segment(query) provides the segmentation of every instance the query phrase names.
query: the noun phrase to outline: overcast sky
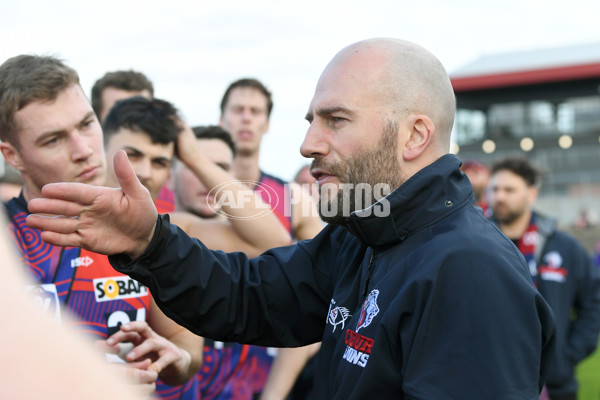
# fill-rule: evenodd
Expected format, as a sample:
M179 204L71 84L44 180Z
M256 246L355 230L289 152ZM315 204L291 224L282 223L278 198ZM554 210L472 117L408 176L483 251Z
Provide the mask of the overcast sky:
M423 0L411 2L399 0L309 0L305 1L269 0L202 1L76 0L34 1L20 0L0 0L0 62L21 53L56 54L79 72L82 85L88 95L94 81L108 71L133 68L145 73L155 84L155 96L174 102L191 125L218 123L220 97L229 83L241 77L257 77L273 92L275 105L271 120L271 128L263 143L261 168L285 179L291 179L296 170L306 161L298 153L308 123L303 120L319 75L332 56L344 46L365 38L385 36L401 38L419 43L437 55L450 73L482 55L600 42L598 0L498 0Z

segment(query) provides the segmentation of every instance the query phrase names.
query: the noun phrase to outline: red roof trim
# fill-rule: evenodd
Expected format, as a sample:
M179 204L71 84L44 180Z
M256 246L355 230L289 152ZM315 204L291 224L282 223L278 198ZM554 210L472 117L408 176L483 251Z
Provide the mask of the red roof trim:
M551 68L485 75L451 78L452 85L455 92L459 92L494 88L510 86L517 86L551 82L600 77L600 63Z

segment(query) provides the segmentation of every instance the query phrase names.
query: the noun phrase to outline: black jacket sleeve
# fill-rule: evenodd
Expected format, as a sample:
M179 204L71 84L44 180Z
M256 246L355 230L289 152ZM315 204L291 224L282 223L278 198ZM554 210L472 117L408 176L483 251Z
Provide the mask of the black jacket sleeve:
M254 259L248 259L244 253L227 253L209 250L199 241L190 237L177 227L169 224L168 216L159 216L154 238L145 253L136 260L131 261L124 255L110 256L109 260L115 269L130 276L148 286L156 302L165 314L194 333L217 340L281 347L293 347L315 342L321 339L331 296L334 268L335 252L343 238L340 232L332 234L328 228L314 239L289 246L273 249Z

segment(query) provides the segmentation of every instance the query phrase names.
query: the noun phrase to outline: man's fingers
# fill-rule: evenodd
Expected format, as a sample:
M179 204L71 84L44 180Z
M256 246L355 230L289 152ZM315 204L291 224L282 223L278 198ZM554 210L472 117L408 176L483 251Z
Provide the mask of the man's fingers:
M147 190L140 182L136 175L125 151L121 150L115 154L114 161L114 170L120 186L123 191L128 197L139 198L147 194Z
M51 217L34 214L31 214L27 216L26 222L29 227L39 229L43 231L50 231L62 234L68 234L73 233L77 230L78 220L74 218L60 216L58 217Z
M107 343L106 340L97 340L95 341L94 342L94 347L101 352L112 354L117 354L119 350L118 346L112 346Z
M138 332L143 335L147 337L154 332L149 326L149 324L145 321L131 321L126 324L122 325L120 329L125 332Z
M138 333L134 332L125 332L119 331L111 335L107 340L108 345L113 345L120 342L127 342L138 343L142 341L143 339Z
M81 247L81 237L76 233L67 234L63 234L52 232L42 232L41 237L43 241L49 244L62 247Z
M42 189L42 193L44 197L49 198L60 199L85 205L92 204L98 194L98 189L101 189L101 187L72 182L61 182L59 183L52 183L45 185Z
M157 358L153 352L157 351L156 346L147 340L135 346L126 356L127 361L131 362L145 358Z
M126 365L129 367L143 370L147 370L151 366L152 362L153 361L148 358L139 361L129 362L128 361Z
M155 388L155 382L158 377L158 373L151 369L145 369L134 367L136 368L127 367L125 370L125 375L129 381L135 383L139 391L143 392L144 394L149 395L154 392Z
M166 353L162 355L149 366L149 369L153 369L155 371L160 374L161 371L165 368L179 359L178 355L171 352L166 352Z
M65 216L78 216L84 207L79 203L74 202L62 199L52 198L36 198L28 201L28 209L31 214L47 214Z

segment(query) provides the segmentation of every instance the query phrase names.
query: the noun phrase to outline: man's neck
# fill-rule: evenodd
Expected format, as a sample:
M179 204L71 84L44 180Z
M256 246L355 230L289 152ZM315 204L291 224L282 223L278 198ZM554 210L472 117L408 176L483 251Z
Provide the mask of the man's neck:
M236 179L240 180L249 181L253 181L257 182L260 178L259 158L259 154L260 153L256 152L251 154L245 155L240 154L236 155L233 165L233 173Z
M514 221L509 224L498 224L499 229L509 238L513 240L516 240L521 238L529 226L531 219L532 213L533 212L529 211L524 213L518 218Z
M43 197L42 196L41 191L37 190L32 190L29 185L25 184L23 187L23 196L26 202L29 203L29 201L35 198Z

